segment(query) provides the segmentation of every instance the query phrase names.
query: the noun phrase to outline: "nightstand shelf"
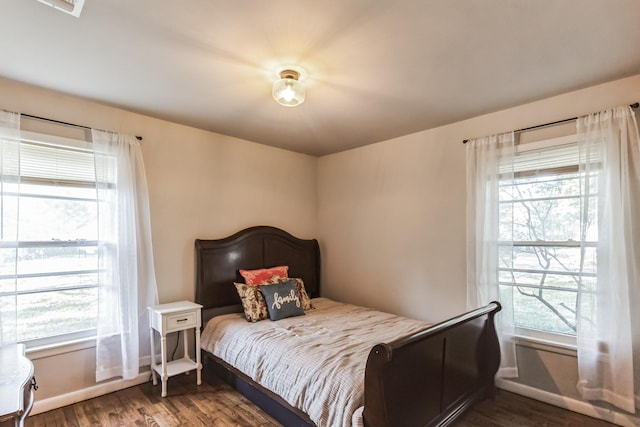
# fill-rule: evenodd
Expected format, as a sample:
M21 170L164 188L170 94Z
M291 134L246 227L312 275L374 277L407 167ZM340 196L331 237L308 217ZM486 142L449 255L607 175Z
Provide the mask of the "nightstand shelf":
M198 368L198 363L190 359L186 360L185 358L167 362L167 376L169 377L183 373L189 372ZM163 372L163 368L161 364L155 364L154 369L158 375L162 376Z
M167 381L169 377L196 370L197 385L201 384L200 339L201 315L201 305L186 301L181 301L148 307L150 323L151 359L151 366L153 385L157 385L157 376L160 376L162 383L162 398L167 396ZM166 337L169 333L184 331L183 338L184 357L173 361L167 361ZM186 331L193 329L195 337L195 352L193 360L189 354L189 349ZM155 344L155 330L161 336L161 363L156 363Z

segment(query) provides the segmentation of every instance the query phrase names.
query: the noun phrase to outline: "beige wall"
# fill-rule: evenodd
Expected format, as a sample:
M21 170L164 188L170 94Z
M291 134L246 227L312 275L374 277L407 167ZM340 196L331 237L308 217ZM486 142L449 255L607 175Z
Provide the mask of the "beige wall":
M318 234L323 255L323 289L326 295L340 300L374 307L433 322L440 321L466 309L466 202L465 147L462 140L560 120L601 110L613 106L629 104L640 101L640 74L633 77L589 88L364 147L320 158L318 165ZM528 385L556 393L575 390L576 357L561 356L524 348L519 350L524 359L540 361L534 366L520 364L523 379L546 378L545 384L533 383Z
M430 321L448 317L465 309L465 214L465 179L464 148L460 139L449 135L446 128L429 132L429 140L421 133L321 158L318 171L319 219L319 233L323 258L323 292L330 297Z
M300 237L311 238L317 235L316 220L316 158L175 124L0 78L0 108L103 129L143 136L142 147L149 190L154 255L160 303L194 298L194 239L199 238L220 238L252 225L272 225L280 227ZM94 385L95 359L94 348L34 360L39 387L37 394L39 400L85 388ZM29 123L30 127L42 126L35 123Z

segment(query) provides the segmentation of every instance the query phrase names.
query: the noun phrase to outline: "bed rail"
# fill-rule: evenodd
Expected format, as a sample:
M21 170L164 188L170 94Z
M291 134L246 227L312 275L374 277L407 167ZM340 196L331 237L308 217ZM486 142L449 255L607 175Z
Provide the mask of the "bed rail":
M467 407L494 391L494 377L500 362L500 350L493 317L502 308L498 302L493 302L485 306L437 324L427 329L389 343L378 344L371 351L366 364L364 422L366 427L446 426L453 422Z

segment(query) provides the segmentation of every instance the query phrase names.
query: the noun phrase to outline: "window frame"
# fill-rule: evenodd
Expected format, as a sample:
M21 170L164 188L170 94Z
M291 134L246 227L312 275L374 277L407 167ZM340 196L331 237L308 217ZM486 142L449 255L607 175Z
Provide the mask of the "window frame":
M97 334L97 327L92 327L71 332L19 341L25 344L27 350L36 353L56 354L67 351L69 346L85 348L94 347ZM56 149L91 152L93 144L87 141L22 130L20 134L20 144L35 144ZM41 248L90 247L99 248L98 240L78 239L74 240L24 240L0 242L0 248ZM76 180L67 180L25 177L19 177L20 184L68 186L79 188L96 188L96 181L91 182ZM26 295L53 292L92 289L99 289L99 283L57 287L49 289L39 288L31 290L18 290L2 293L2 295ZM0 276L0 278L13 278L17 279L35 277L50 277L74 274L98 274L99 270L97 264L95 269L61 271L38 273L19 273ZM33 197L51 200L85 201L98 203L97 198L88 199L80 197L64 196L25 195L15 194L20 197ZM98 315L97 310L95 316L97 322ZM16 322L20 322L19 317Z
M569 334L547 330L538 329L518 325L517 318L517 312L513 306L514 328L516 339L521 342L530 342L535 346L551 346L565 349L572 353L577 347L577 339L575 334ZM513 154L545 150L571 144L577 144L577 132L565 136L548 138L516 145ZM582 242L578 240L554 241L500 240L498 235L497 246L508 246L531 247L536 246L555 247L578 248L582 246L597 248L597 241L586 241ZM590 293L593 291L580 289L579 285L575 288L549 287L542 285L529 285L502 281L498 279L498 286L509 286L517 293L517 287L527 287L535 289L541 288L563 292ZM579 172L579 157L575 165L554 167L543 169L551 176L559 176L563 174ZM528 176L539 176L538 170L532 168L514 172L506 179L514 180ZM540 197L539 200L566 199L579 196L568 196L566 197ZM496 272L507 271L515 271L519 269L501 267L498 263ZM539 269L534 273L553 273L552 270ZM596 277L598 273L588 273L582 272L582 276ZM564 274L571 275L571 272L560 272ZM499 198L498 203L504 202ZM502 176L499 181L503 181Z

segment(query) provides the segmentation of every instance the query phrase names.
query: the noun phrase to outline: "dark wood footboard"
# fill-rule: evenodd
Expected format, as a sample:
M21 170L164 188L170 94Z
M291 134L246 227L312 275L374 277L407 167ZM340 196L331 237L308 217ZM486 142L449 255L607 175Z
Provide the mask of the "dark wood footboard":
M494 324L494 316L502 308L497 301L486 306L443 322L423 331L387 344L376 345L370 353L367 362L365 378L365 397L364 420L366 427L443 426L449 425L470 405L494 391L494 377L500 362L500 351Z

